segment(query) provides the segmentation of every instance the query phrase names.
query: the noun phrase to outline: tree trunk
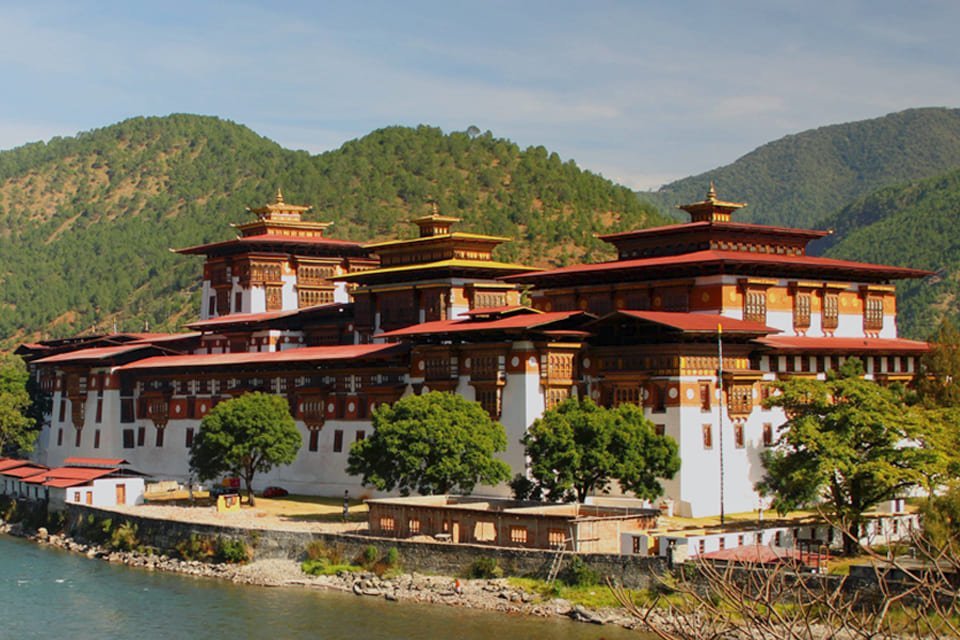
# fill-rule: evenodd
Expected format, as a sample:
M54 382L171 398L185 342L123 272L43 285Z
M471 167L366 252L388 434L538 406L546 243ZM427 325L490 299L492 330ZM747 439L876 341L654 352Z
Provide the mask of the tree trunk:
M859 520L855 520L846 525L846 529L844 533L843 545L844 555L849 557L857 554L860 550L859 536L860 522Z
M255 500L254 493L252 487L253 473L244 476L244 479L246 486L249 507L255 506Z

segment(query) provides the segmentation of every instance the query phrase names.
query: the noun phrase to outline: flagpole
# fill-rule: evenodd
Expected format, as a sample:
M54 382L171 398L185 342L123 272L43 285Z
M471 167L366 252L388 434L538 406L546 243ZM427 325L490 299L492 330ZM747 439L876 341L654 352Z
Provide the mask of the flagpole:
M719 453L720 475L719 481L720 501L720 524L725 525L724 466L723 433L723 358L722 335L722 324L718 323L717 327L718 345L718 385L719 395L718 408L719 412L718 421L718 439Z

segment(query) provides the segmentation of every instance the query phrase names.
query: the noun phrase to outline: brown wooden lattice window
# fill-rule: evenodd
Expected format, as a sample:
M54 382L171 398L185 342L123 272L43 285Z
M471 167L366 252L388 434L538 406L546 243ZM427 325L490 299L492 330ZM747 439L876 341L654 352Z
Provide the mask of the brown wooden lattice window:
M839 295L834 293L827 293L824 295L823 314L823 329L837 329L839 322Z
M794 298L793 321L795 328L807 328L810 326L811 312L811 299L812 297L810 293L797 293Z
M765 290L748 290L744 297L744 319L750 321L765 323L766 319L767 298Z
M865 299L864 306L864 330L869 331L880 331L883 327L883 302L882 298L874 296L869 296Z

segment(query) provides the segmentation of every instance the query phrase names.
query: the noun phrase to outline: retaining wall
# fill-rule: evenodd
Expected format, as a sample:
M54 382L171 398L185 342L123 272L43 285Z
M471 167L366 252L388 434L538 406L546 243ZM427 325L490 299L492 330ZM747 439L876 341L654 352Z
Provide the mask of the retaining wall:
M177 543L193 535L212 538L220 537L243 541L253 550L255 558L282 558L301 559L309 542L318 540L341 549L345 558L357 557L367 546L375 546L382 557L392 546L397 548L405 570L448 575L464 575L472 563L479 558L495 558L507 575L546 577L555 556L553 551L529 549L511 549L477 545L413 541L356 534L320 533L240 528L165 520L117 513L87 506L70 504L66 508L66 531L72 535L81 533L90 516L97 522L109 519L118 522L127 521L137 526L137 536L142 544L166 552L174 550ZM667 570L666 558L609 554L578 554L587 566L602 576L610 576L629 588L649 587L655 580L655 576Z

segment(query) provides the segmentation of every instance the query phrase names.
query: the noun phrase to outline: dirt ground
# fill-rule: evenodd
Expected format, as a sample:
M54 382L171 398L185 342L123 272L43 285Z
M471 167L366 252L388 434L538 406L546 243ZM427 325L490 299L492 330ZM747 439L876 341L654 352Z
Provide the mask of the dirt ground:
M342 499L305 496L288 496L281 498L255 498L255 504L252 508L244 501L239 511L218 513L215 506L199 506L171 505L158 502L135 506L115 507L110 510L144 517L236 527L304 531L358 531L367 527L367 506L359 501L351 501L348 519L344 522L342 516Z

